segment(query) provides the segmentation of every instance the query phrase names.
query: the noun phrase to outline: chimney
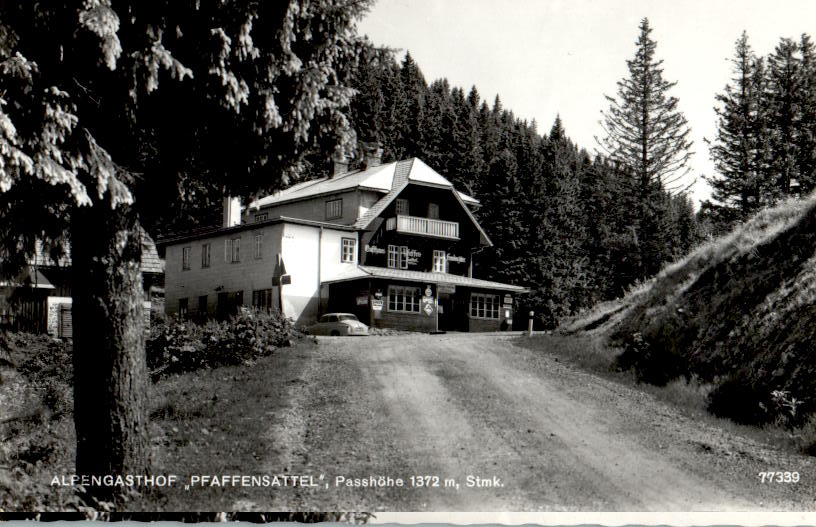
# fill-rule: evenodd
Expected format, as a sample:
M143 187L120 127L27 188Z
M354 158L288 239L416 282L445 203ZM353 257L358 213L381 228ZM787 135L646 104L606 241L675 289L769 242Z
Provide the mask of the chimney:
M344 154L338 153L336 150L332 159L333 163L333 171L330 177L334 177L341 174L347 173L348 171L349 162L348 161Z
M223 221L222 226L226 228L242 224L241 223L241 199L230 196L225 196L223 199Z
M365 167L370 168L382 165L382 159L383 149L378 141L371 143L367 143L363 144L363 148L365 155Z

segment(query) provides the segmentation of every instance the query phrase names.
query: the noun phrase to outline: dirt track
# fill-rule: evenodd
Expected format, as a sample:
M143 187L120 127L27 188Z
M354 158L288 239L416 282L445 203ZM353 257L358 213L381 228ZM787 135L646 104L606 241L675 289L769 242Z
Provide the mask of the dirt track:
M274 421L265 440L274 445L263 469L275 473L326 475L318 489L289 489L274 493L269 503L237 503L237 508L283 509L432 511L549 510L657 511L814 510L815 463L809 458L783 453L712 426L695 422L675 409L637 390L572 368L543 353L520 348L508 336L449 335L321 339L316 351L306 353L297 378L287 380L288 409ZM384 476L404 479L406 488L352 488L335 485L337 476L360 478ZM761 484L757 470L799 471L800 484ZM410 476L439 476L439 487L410 487ZM490 487L467 487L468 475L490 482Z

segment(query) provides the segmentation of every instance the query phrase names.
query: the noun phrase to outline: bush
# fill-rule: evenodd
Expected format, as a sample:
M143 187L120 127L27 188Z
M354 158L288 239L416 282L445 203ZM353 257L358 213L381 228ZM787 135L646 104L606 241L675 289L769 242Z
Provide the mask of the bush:
M709 395L708 410L716 416L728 418L740 424L765 424L771 421L772 417L768 410L768 404L760 394L770 392L766 389L756 386L743 370L739 371L720 382Z
M291 322L277 313L263 311L243 310L227 321L211 320L202 325L176 319L159 319L152 325L146 348L148 366L154 379L166 375L208 368L246 363L261 357L271 355L277 348L289 345L296 334Z
M622 342L624 350L616 359L615 366L620 371L633 370L637 381L662 386L682 376L688 381L691 375L687 359L661 335L656 338L636 332L631 335L625 337Z

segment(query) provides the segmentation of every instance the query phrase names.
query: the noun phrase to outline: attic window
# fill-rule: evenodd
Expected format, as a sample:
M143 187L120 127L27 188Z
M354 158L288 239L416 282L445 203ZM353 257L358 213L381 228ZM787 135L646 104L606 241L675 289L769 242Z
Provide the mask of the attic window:
M342 217L342 199L338 199L334 200L326 201L326 219L329 220L334 219L338 219Z

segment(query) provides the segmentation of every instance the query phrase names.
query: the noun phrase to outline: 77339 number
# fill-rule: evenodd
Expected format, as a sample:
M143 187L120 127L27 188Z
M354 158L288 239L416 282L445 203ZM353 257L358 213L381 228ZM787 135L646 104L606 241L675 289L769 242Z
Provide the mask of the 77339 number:
M800 481L800 476L798 472L768 471L770 472L759 472L757 476L761 479L761 483L796 483Z

